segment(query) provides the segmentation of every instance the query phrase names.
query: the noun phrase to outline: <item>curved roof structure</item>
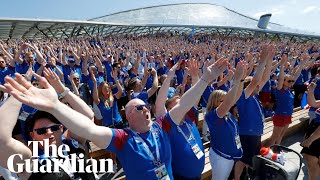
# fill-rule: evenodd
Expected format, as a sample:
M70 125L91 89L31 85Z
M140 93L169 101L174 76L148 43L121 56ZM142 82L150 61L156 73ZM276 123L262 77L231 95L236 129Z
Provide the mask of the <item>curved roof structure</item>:
M26 19L6 18L0 18L0 39L15 38L37 38L48 37L67 38L84 35L93 35L97 33L104 35L117 34L142 34L173 31L191 33L215 33L227 35L241 35L250 36L261 35L270 37L295 39L304 41L311 40L320 40L320 34L316 34L293 29L274 23L269 23L266 29L257 28L258 20L255 19L218 5L205 3L182 3L180 4L173 4L148 7L124 11L84 21L56 20Z
M254 30L262 30L257 27L258 20L239 13L222 6L208 3L182 3L180 4L176 4L162 5L142 8L129 10L116 13L91 19L89 20L94 21L116 23L128 24L133 25L157 25L159 26L164 25L179 26L183 25L186 26L209 27L215 27L238 28ZM289 28L275 23L269 23L267 31L272 32L276 32L300 34L311 35L316 35L318 34L311 33Z

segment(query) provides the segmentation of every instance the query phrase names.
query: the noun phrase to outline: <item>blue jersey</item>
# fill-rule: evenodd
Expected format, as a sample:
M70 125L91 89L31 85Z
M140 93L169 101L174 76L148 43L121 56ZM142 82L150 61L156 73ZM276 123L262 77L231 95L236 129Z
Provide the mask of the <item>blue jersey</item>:
M199 160L191 149L191 145L197 143L202 152L204 152L203 144L198 130L196 124L197 119L194 119L198 116L194 113L196 109L193 107L187 114L183 123L179 126L187 138L191 139L189 143L187 141L179 130L177 126L174 122L170 121L170 128L168 129L168 133L171 145L172 159L172 169L173 173L184 177L191 178L200 177L204 167L205 162L205 158L203 155ZM190 133L189 128L190 128L192 135Z
M17 72L21 74L25 74L28 70L29 68L29 64L25 61L24 60L22 64L16 63L16 68L15 66L16 72ZM35 70L34 65L35 67L35 63L34 62L32 69Z
M153 123L151 128L149 132L144 133L134 134L131 130L127 129L112 129L112 139L109 145L106 149L113 152L117 154L118 159L123 167L127 180L158 180L155 173L156 167L153 162L153 158L149 155L147 150L142 144L135 136L140 136L147 145L154 157L157 158L156 153L156 142L159 150L160 158L160 163L165 165L170 178L173 179L172 172L171 162L172 160L170 142L166 129L168 129L172 121L172 120L168 112L166 115L158 119ZM154 135L157 142L154 141Z
M117 104L117 99L114 95L113 105L114 106L110 107L105 106L104 102L100 101L100 104L99 102L98 107L100 111L103 118L102 121L102 125L107 127L118 123L122 121L122 119L119 112Z
M276 89L275 91L276 105L275 114L279 115L290 116L293 114L294 104L294 94L292 93L290 89L285 90L283 89L280 90Z
M207 86L204 92L201 97L201 106L205 108L207 107L207 105L209 98L211 94L214 90L215 89L211 86Z
M77 65L76 65L73 67L72 67L68 65L63 65L62 68L62 72L63 70L65 84L70 85L71 85L70 80L69 82L68 75L72 74L71 73L71 71L73 71L78 74L80 75L82 74L81 71L81 67ZM80 76L79 75L80 81L82 81L82 77Z
M184 73L185 75L185 70L178 69L180 70L176 70L175 73L177 77L177 83L178 85L182 84Z
M271 92L271 80L268 80L261 90L261 92Z
M239 134L242 135L254 135L259 136L263 134L263 125L264 117L261 104L256 96L250 96L246 98L245 95L245 91L243 91L241 96L237 102L236 104L238 109L239 117Z
M7 76L13 77L15 72L15 68L10 66L9 67L1 68L0 69L0 84L4 84L5 83L4 78Z
M208 125L210 132L211 139L210 142L211 147L214 152L223 157L227 159L232 159L236 160L241 158L243 153L243 151L241 147L238 148L236 141L236 137L239 137L239 128L237 123L231 113L228 113L228 117L219 118L216 112L216 109L209 111L205 116L205 119Z
M94 89L94 85L93 82L91 78L91 76L89 73L86 77L83 73L82 75L82 79L83 83L88 84L91 91L92 93ZM104 81L103 75L104 74L100 72L95 76L96 78L97 84L97 88L99 88L100 83Z
M131 95L131 99L135 99L136 98L140 99L146 103L147 105L148 103L148 97L149 99L147 91L143 91L139 93L134 93Z

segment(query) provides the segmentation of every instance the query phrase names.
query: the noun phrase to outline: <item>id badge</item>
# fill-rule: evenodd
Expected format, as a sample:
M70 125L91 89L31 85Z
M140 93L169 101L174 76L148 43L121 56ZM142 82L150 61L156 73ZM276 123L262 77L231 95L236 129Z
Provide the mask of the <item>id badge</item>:
M236 135L235 140L237 147L237 149L240 149L242 147L241 144L240 138L239 135Z
M196 144L192 146L192 150L198 159L199 159L204 156L204 154L198 145L199 144Z
M23 120L21 121L26 121L26 119L27 119L29 115L30 114L24 111L21 111L23 112L19 115L18 119Z
M165 164L162 164L162 165L157 168L156 167L155 173L158 180L170 180L170 178L166 169Z

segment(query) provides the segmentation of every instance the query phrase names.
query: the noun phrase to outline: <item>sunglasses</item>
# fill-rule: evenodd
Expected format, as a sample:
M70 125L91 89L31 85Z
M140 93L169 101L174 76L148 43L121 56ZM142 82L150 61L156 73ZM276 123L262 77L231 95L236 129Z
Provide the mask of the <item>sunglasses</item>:
M57 124L58 125L54 125L47 127L46 127L35 129L33 130L39 135L41 135L46 134L48 129L49 129L53 132L55 132L59 130L61 125Z
M73 80L79 80L79 78L73 78Z
M289 83L293 83L295 81L293 80L288 80L287 82Z
M136 105L135 108L137 111L142 111L144 108L145 107L148 109L150 109L150 106L145 104L141 105Z

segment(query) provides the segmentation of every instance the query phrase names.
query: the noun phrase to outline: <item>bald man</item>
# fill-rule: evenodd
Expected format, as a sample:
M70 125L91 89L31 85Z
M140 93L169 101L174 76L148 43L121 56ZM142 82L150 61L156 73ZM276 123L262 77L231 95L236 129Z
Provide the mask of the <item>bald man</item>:
M209 66L205 66L203 74L200 80L189 90L181 98L178 104L163 116L157 119L155 122L151 121L151 116L150 111L142 100L138 99L131 100L126 106L126 114L130 129L111 129L107 127L99 126L95 125L90 119L75 111L59 101L55 91L45 78L38 77L40 83L44 89L39 89L33 86L23 78L20 74L16 74L16 80L6 76L6 82L5 86L8 90L15 98L24 103L40 110L46 111L52 114L58 119L71 131L79 136L90 140L100 148L105 148L116 153L123 167L128 180L143 179L154 179L156 180L173 179L171 164L171 157L170 142L168 138L167 131L172 123L179 124L196 100L199 99L208 84L226 69L228 63L227 59L221 59ZM66 98L75 96L69 90L65 90ZM3 147L4 151L7 148Z

